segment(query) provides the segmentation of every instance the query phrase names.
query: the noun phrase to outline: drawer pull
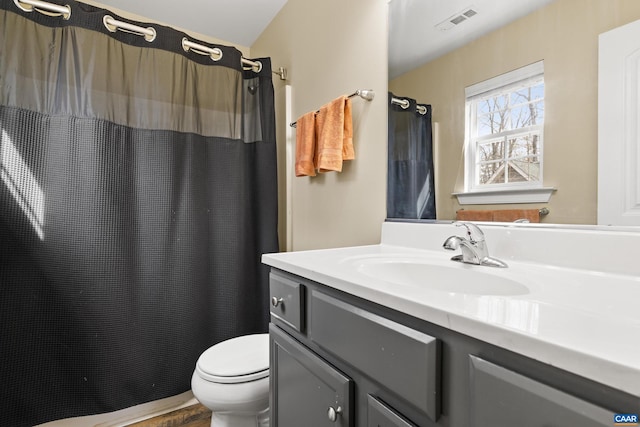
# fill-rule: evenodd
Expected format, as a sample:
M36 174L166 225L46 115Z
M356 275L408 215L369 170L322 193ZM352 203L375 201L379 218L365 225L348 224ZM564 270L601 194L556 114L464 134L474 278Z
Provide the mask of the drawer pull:
M342 412L342 408L339 406L336 408L330 406L328 409L327 416L328 414L328 419L332 422L336 422L338 418L338 417Z
M283 298L279 298L274 296L274 297L271 298L271 303L273 307L277 307L284 302Z

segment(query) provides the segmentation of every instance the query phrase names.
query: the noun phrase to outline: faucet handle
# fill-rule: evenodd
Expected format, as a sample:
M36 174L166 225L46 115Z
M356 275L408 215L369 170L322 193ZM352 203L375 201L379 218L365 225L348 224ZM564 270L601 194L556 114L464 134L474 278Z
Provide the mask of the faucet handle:
M471 242L483 242L485 239L484 233L482 231L478 226L470 222L453 221L453 224L458 227L463 226L466 228L468 237Z

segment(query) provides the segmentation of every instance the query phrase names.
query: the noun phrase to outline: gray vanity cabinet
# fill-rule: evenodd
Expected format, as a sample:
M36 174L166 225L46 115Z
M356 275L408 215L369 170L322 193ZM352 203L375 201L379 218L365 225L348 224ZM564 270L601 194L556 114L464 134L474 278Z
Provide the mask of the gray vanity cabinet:
M474 427L517 426L523 427L554 426L607 427L612 425L615 414L600 407L531 379L512 371L474 356L470 356L471 370L471 385L470 389L472 422Z
M271 397L271 415L272 425L284 427L306 426L311 427L328 427L332 426L345 427L353 426L352 413L352 398L353 382L339 371L306 349L277 327L270 325L272 367L271 376L272 387L276 387L277 393Z
M274 268L270 276L271 318L271 426L277 427L351 426L356 427L537 427L612 426L615 413L640 413L640 398L572 374L524 356L315 282Z
M353 305L331 295L315 283L281 272L272 271L270 278L271 323L270 327L271 349L271 423L277 427L340 426L375 427L390 427L435 426L440 412L440 343L436 338Z

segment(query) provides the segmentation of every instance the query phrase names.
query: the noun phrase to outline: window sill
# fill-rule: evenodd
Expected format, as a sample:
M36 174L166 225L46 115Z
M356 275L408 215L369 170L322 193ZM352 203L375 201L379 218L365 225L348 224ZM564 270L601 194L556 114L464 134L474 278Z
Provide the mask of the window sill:
M550 200L551 194L557 189L550 187L544 187L540 188L516 189L502 190L480 191L457 193L452 194L458 198L458 204L463 205L501 204L534 203L546 203Z

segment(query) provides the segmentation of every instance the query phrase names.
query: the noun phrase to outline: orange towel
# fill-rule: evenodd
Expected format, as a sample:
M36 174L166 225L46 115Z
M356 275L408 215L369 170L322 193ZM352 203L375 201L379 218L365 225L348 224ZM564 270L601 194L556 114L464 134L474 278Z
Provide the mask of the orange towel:
M343 146L343 160L351 160L355 159L355 152L353 144L353 129L352 114L351 99L346 96L344 111L344 123Z
M351 107L351 100L346 96L342 96L322 107L316 116L316 133L317 137L316 156L316 167L320 172L337 171L342 171L343 160L351 160L355 158L355 154L353 146L353 133Z
M525 219L532 223L540 223L540 214L538 209L508 209L506 210L498 210L494 211L493 221L500 222L512 222L521 219Z
M532 223L536 223L540 222L540 215L538 209L515 209L493 210L469 210L461 209L456 212L456 219L463 221L482 221L505 222L512 222L521 219L527 219Z
M488 222L493 220L493 211L489 210L469 210L461 209L456 212L456 220L465 221L484 221Z
M299 118L296 123L296 153L295 176L315 176L315 163L316 145L315 122L315 112L310 112Z

